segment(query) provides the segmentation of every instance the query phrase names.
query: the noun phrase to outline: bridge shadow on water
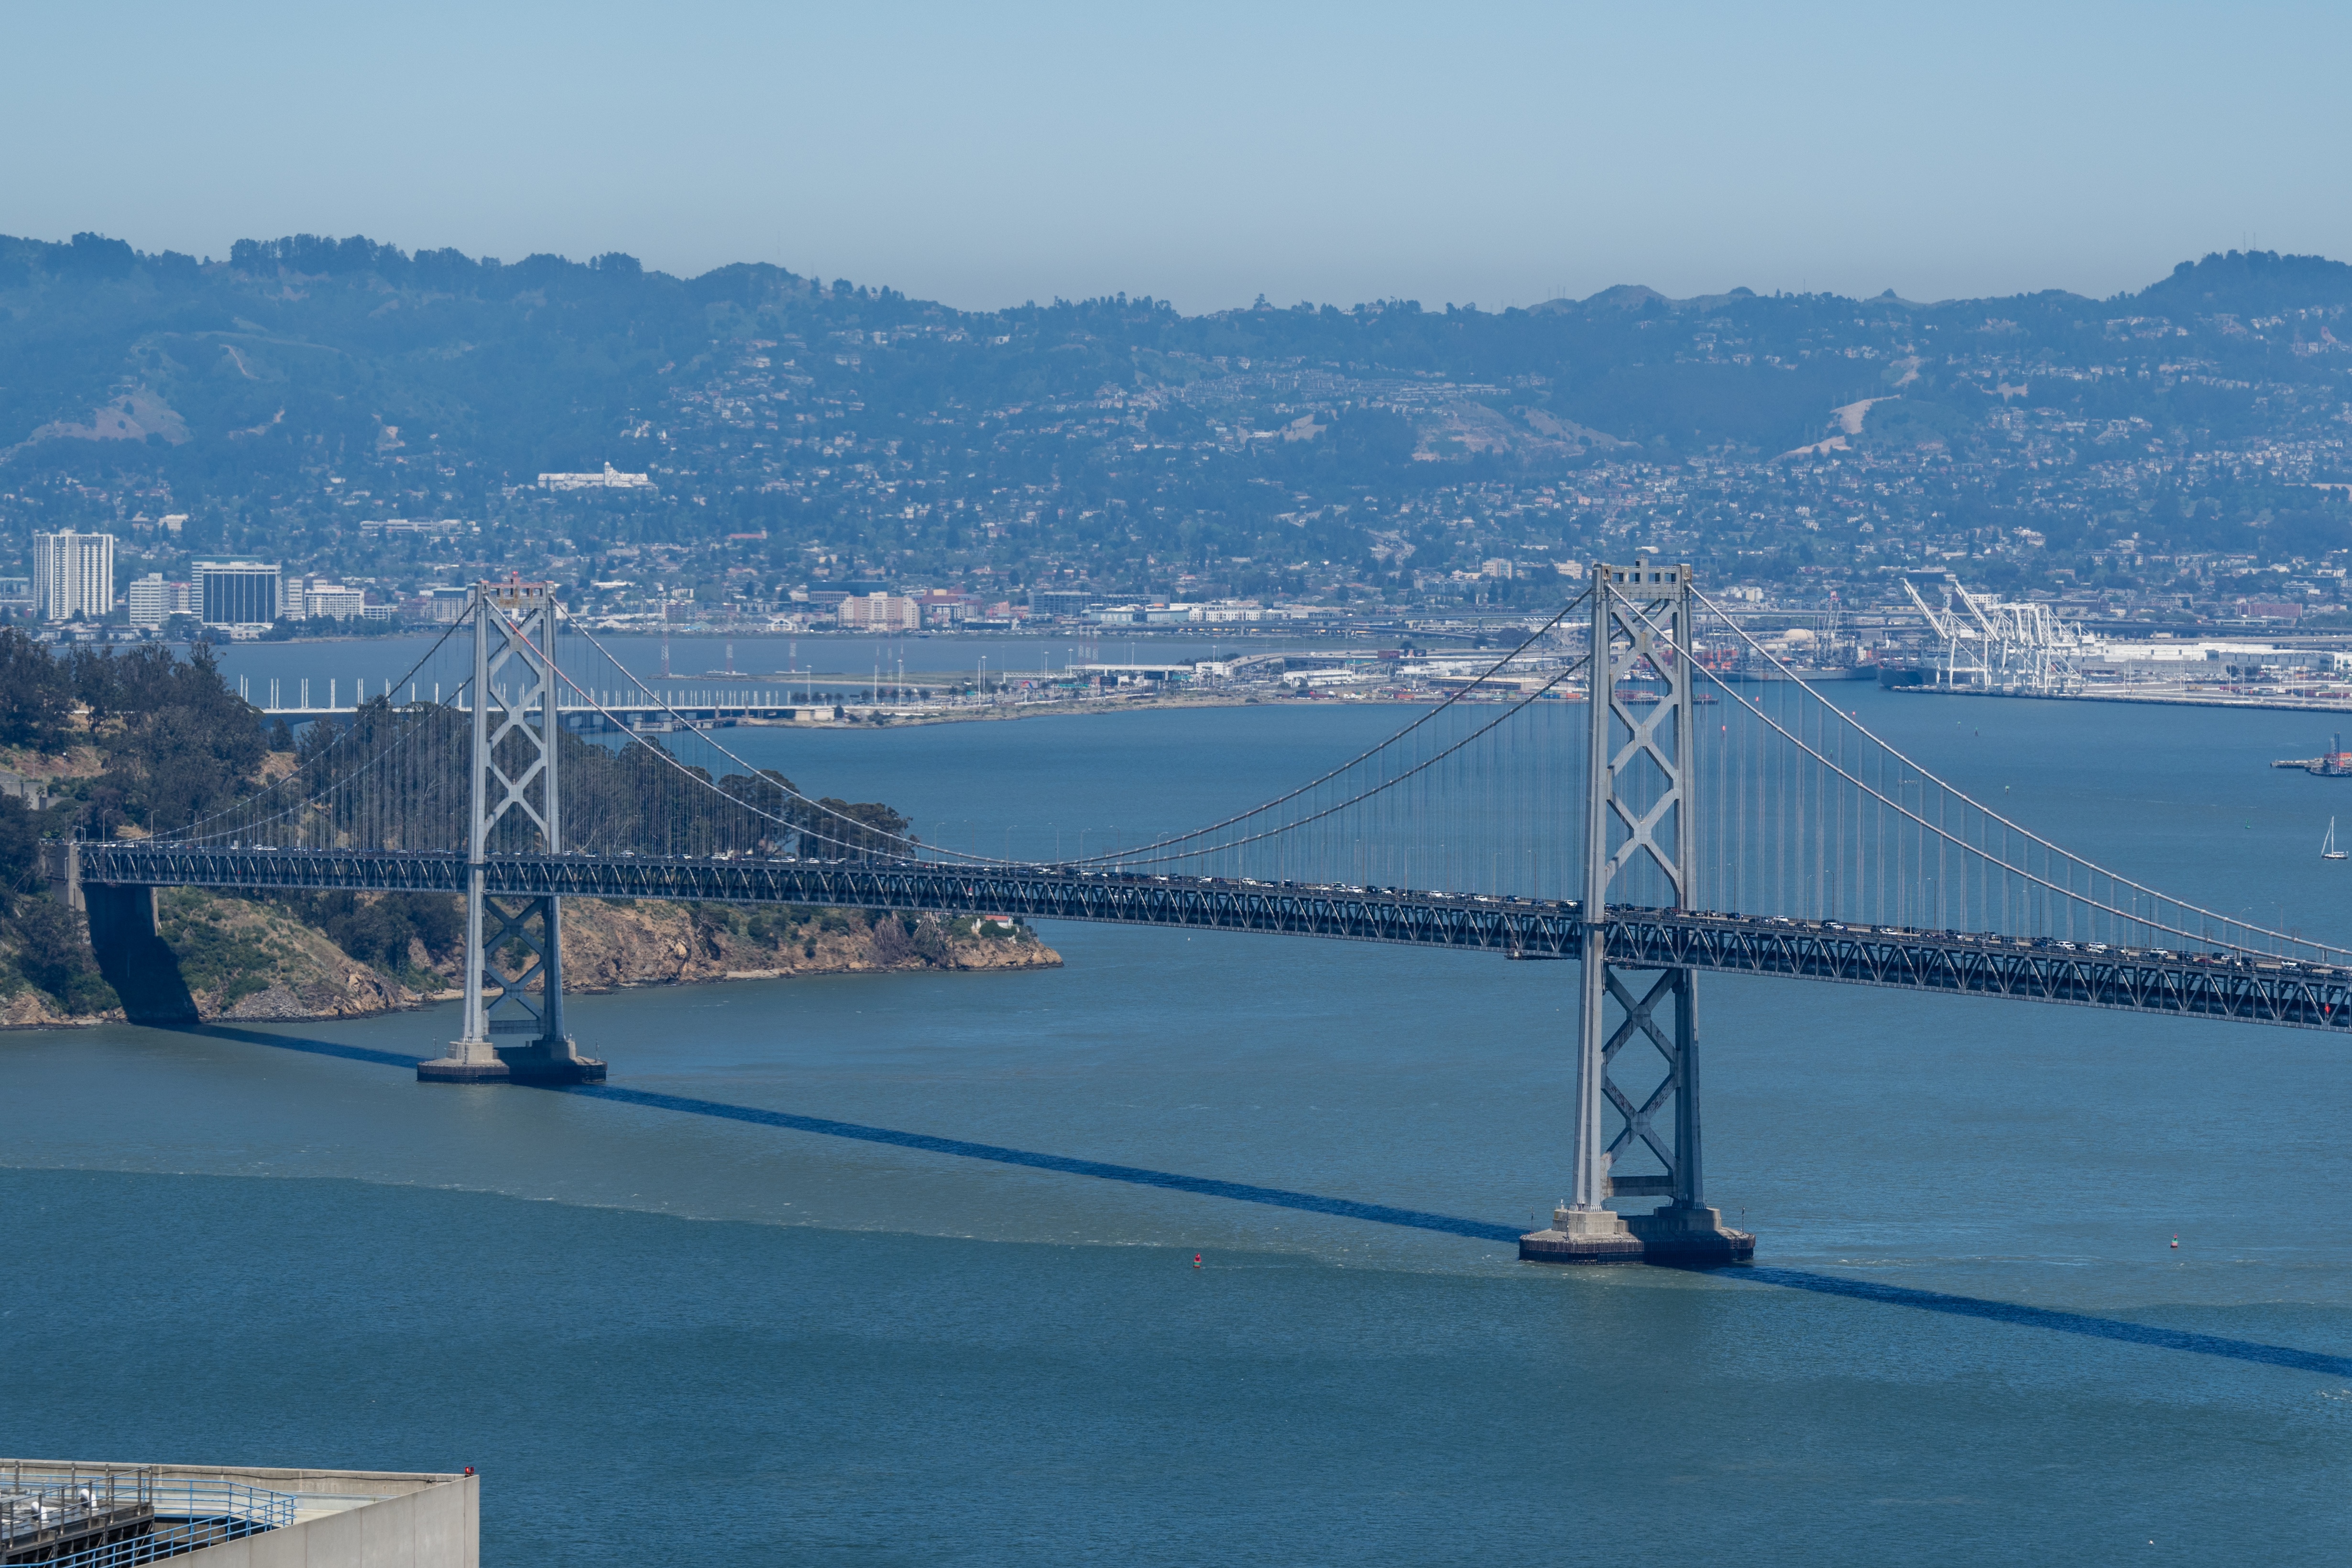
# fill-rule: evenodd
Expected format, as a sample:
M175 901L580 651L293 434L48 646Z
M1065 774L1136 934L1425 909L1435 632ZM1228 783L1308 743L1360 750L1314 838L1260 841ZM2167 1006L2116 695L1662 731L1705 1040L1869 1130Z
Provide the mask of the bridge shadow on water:
M647 1090L600 1084L551 1087L546 1092L901 1148L1506 1244L1517 1244L1517 1227L1454 1215L1107 1163ZM2022 1327L2339 1376L2352 1376L2352 1357L2250 1342L2137 1322L1766 1265L1744 1265L1696 1271L1742 1283L1766 1285ZM424 1058L342 1044L215 1025L178 1026L178 1032L412 1070Z
M134 1021L147 1027L207 1038L226 1040L372 1064L413 1069L426 1058L406 1054L376 1050L339 1043L264 1032L219 1023L206 1024Z

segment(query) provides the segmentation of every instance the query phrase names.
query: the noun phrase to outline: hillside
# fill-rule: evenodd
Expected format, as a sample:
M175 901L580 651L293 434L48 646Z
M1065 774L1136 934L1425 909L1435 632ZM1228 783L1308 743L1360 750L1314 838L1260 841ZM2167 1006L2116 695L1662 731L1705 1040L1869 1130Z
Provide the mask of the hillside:
M1195 316L1126 297L976 313L751 264L677 279L618 256L499 261L350 239L241 240L225 260L145 253L87 234L64 244L0 238L0 542L68 523L123 529L184 512L182 533L145 533L137 564L178 572L192 554L248 550L406 589L485 569L547 570L581 603L621 607L682 581L704 615L740 616L814 587L925 584L996 593L1059 584L1193 597L1277 595L1400 605L1512 601L1483 560L1582 553L1634 535L1772 582L1811 566L1839 583L1981 549L1983 531L2031 528L2079 574L2111 537L2181 551L2322 553L2343 543L2309 484L2352 478L2341 452L2352 268L2322 258L2233 252L2183 265L2139 293L2097 301L2058 291L1940 303L1729 292L1675 301L1636 285L1507 311L1403 301L1255 308ZM1868 470L1861 510L1831 533L1790 454ZM611 464L654 476L652 491L540 492L535 475ZM454 517L454 538L362 537L362 522ZM1676 476L1703 491L1655 503Z

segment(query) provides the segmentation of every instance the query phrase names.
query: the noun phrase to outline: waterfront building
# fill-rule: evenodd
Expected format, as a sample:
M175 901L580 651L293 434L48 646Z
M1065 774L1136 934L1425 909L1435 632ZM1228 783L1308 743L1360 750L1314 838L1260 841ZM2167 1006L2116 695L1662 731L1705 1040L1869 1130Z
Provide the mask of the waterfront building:
M160 573L151 573L132 580L126 592L127 618L132 626L158 629L163 626L171 612L171 586Z
M282 586L280 563L246 561L197 562L194 568L194 584L200 619L208 627L261 627L275 622L281 614Z
M977 595L952 590L929 590L915 595L922 626L931 628L950 628L979 616L985 606Z
M76 618L102 619L112 611L115 536L106 533L79 533L68 529L58 532L33 534L32 588L37 611L44 621L60 623Z
M842 626L889 633L919 630L921 624L920 605L915 598L877 591L862 596L844 597L836 610L836 622Z
M306 577L299 588L289 592L288 613L289 616L309 619L327 618L343 620L360 618L365 611L365 595L362 589L316 577Z
M1031 590L1029 603L1032 614L1038 616L1077 619L1085 616L1090 605L1091 595L1084 591L1047 590Z

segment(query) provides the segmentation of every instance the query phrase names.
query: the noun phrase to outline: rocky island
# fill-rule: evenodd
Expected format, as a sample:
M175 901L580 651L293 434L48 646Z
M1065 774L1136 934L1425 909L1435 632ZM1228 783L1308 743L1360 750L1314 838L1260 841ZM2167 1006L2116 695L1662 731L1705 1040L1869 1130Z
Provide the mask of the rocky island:
M35 868L39 838L75 833L141 837L284 779L300 764L303 743L226 689L201 646L192 661L149 646L122 658L79 647L61 659L15 629L0 631L0 1027L40 1028L131 1021L286 1020L362 1016L450 999L462 991L464 902L454 895L333 892L247 900L185 887L158 890L155 948L138 973L106 968L92 951L83 914L43 889ZM563 952L567 992L823 974L1051 968L1063 961L1029 929L1007 917L902 914L858 910L574 899L564 902ZM884 828L902 821L885 805L827 802Z

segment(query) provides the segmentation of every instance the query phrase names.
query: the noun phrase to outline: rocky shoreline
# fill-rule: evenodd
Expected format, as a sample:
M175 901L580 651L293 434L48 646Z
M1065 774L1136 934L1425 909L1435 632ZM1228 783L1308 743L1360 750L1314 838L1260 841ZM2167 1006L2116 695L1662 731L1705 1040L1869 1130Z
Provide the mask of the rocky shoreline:
M836 974L926 971L1009 971L1059 967L1061 956L1017 921L793 907L773 908L629 900L566 900L563 952L568 993L587 994L642 986ZM412 939L404 964L365 963L280 905L177 888L158 895L157 933L174 959L197 1021L299 1021L363 1017L420 1006L462 994L459 955L430 952ZM127 1020L122 1006L76 1014L47 993L25 984L0 999L0 1029L80 1027Z

